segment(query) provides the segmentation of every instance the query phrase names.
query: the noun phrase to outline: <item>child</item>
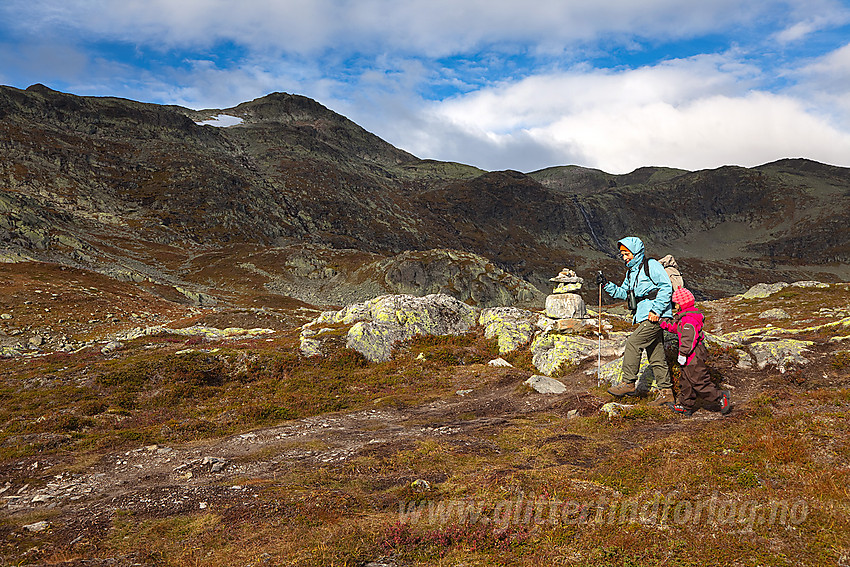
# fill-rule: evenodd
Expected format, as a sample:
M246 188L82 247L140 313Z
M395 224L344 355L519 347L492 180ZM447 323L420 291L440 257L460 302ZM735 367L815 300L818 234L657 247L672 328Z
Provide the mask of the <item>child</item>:
M726 415L731 409L729 391L719 391L710 378L706 364L707 354L702 332L704 317L696 308L694 295L686 288L682 287L675 290L672 296L672 300L677 313L672 322L662 320L658 323L665 330L677 334L679 338L678 361L682 368L682 379L679 383L680 389L678 400L672 407L674 411L686 416L692 415L697 397L701 397L710 403L719 403L721 414Z

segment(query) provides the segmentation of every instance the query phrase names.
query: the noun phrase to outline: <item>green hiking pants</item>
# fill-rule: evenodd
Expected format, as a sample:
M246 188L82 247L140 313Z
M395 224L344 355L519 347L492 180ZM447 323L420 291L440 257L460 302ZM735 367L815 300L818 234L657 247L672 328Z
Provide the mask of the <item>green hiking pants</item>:
M636 383L640 364L642 351L646 350L648 362L653 372L656 382L656 388L661 389L672 388L671 376L666 361L663 343L663 331L658 324L645 320L639 324L637 329L629 336L626 342L622 368L624 381L630 383Z

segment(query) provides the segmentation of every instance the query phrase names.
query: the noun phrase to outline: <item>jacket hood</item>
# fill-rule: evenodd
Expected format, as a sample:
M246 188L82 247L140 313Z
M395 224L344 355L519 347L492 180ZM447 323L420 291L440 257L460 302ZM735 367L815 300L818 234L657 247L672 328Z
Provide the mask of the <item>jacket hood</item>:
M645 253L645 249L642 240L637 237L628 236L618 241L618 246L621 245L625 246L635 257L625 265L630 268L641 263L643 260Z

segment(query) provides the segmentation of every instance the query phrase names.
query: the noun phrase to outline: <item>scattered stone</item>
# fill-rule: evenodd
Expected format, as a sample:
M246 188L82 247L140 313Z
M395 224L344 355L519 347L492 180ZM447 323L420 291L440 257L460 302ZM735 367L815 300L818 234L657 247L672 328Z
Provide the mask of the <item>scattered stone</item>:
M754 299L765 298L789 286L789 284L785 282L780 282L772 284L760 283L753 286L746 292L743 295L743 299Z
M753 360L749 353L742 349L737 349L736 352L738 356L738 361L736 367L740 369L748 370L753 368Z
M429 491L431 488L431 484L427 481L422 479L418 479L410 483L411 488L414 492L419 493L423 493Z
M558 380L547 376L534 375L525 381L525 384L529 386L538 393L545 394L560 394L566 392L566 386Z
M765 311L759 314L759 318L764 319L789 319L790 315L784 310L780 308L773 308Z
M457 390L456 393L460 396L465 396L473 392L473 390L471 389L466 389L462 390Z
M600 412L607 414L609 418L613 418L617 417L621 415L626 411L634 406L633 405L623 404L615 402L610 402L605 404L600 408Z
M39 347L44 345L46 341L45 338L40 335L35 335L29 338L28 343L31 347Z
M299 350L302 356L307 357L322 356L321 341L311 338L302 334L300 338L300 343Z
M569 419L573 419L579 416L579 411L575 409L574 409L567 411L567 416L565 416Z
M210 465L210 472L215 473L219 472L227 466L228 462L224 459L219 458L215 457L205 457L202 461L202 465Z
M116 341L109 341L105 346L101 348L101 353L105 355L110 354L123 347L123 343Z
M513 367L513 365L509 362L500 357L492 360L488 362L488 366L501 367Z
M550 319L549 325L546 329L547 331L556 332L576 332L590 326L595 326L596 322L592 319L586 318L586 319L564 318L566 319Z
M24 525L23 528L26 531L33 533L38 533L47 530L50 526L49 522L45 521L41 521L30 524Z
M13 315L12 315L8 313L2 313L4 314L0 314L0 319L5 320L9 320L13 319Z

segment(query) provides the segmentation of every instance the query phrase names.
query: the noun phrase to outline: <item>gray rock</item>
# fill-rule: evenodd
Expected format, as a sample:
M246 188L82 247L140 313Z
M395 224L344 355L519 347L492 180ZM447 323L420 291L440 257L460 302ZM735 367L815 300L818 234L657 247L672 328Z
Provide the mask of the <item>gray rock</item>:
M754 299L765 298L789 286L789 284L785 282L779 282L772 284L760 283L753 286L746 292L742 295L744 299Z
M101 353L105 355L110 354L123 347L123 343L116 341L109 341L105 346L101 348Z
M773 308L765 311L759 314L759 318L764 319L789 319L790 316L787 312L780 308Z
M477 311L468 305L450 296L442 294L435 294L422 297L403 295L381 296L365 303L366 309L356 311L369 319L358 321L352 326L347 335L346 346L359 352L372 362L384 361L390 358L395 345L416 335L455 335L465 333L473 327L477 319Z
M581 296L571 293L560 293L547 296L545 306L545 314L549 317L555 319L574 318L578 319L585 318L587 315L585 303Z
M46 341L45 338L39 335L34 335L28 339L28 344L33 347L39 347L44 345Z
M0 319L5 320L9 320L13 319L13 315L8 313L2 313L4 314L0 314Z
M600 408L600 412L607 414L609 418L617 417L621 415L630 408L634 407L633 405L623 404L615 402L610 402L605 404Z
M483 309L478 320L479 325L484 327L486 338L497 338L500 354L511 352L530 341L534 334L537 315L530 311L509 307Z
M566 390L566 386L558 380L547 376L534 375L525 381L525 384L529 386L537 392L543 394L563 394Z
M790 285L797 287L806 288L828 288L831 286L827 283L820 282L818 281L807 280L794 282Z
M33 533L38 533L47 530L50 526L49 522L45 521L41 521L30 524L24 525L23 528L26 531Z
M753 369L753 360L749 353L742 349L737 349L736 352L738 356L738 361L736 367L740 369Z
M783 373L788 366L802 366L811 362L802 356L814 343L810 341L803 341L791 339L782 339L774 341L761 341L750 344L749 349L759 369L763 369L769 365L775 366Z

